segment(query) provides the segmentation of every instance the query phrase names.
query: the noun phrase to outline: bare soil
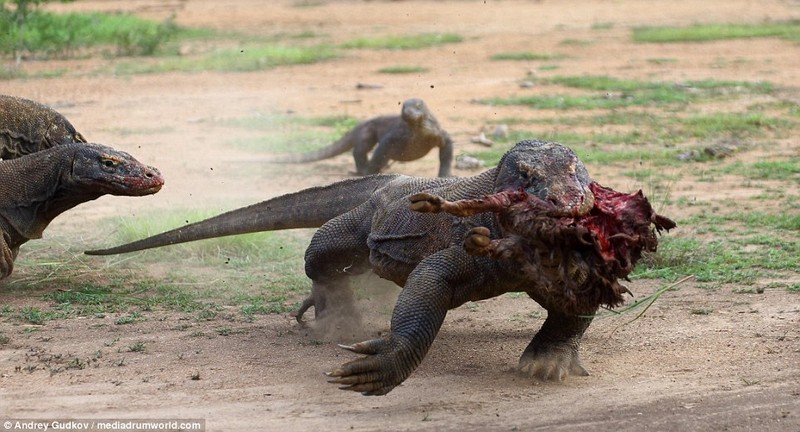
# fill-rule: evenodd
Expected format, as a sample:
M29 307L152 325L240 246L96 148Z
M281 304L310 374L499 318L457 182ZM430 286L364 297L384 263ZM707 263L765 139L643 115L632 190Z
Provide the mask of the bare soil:
M800 306L798 296L783 289L767 289L762 293L736 294L729 288L709 291L689 282L661 297L641 319L628 323L634 315L595 320L583 341L582 354L591 377L572 377L562 383L540 383L518 375L513 370L518 357L543 320L543 310L527 299L504 296L452 311L420 369L386 397L365 397L328 385L321 373L355 357L335 346L339 341L313 334L286 315L258 316L254 322L235 322L223 335L219 322L194 320L179 312L144 311L145 319L130 325L113 325L117 316L49 321L36 326L5 319L0 326L8 341L0 346L0 418L166 418L205 419L207 430L607 430L800 431ZM735 40L701 44L633 44L629 28L641 25L685 25L701 22L757 22L800 18L800 3L789 1L549 1L331 1L301 7L297 1L211 0L109 2L89 0L51 7L68 10L128 10L160 20L174 13L177 24L269 35L314 30L338 44L358 36L452 31L466 37L463 43L410 51L353 50L345 57L321 63L244 73L167 73L119 77L94 70L121 60L99 58L30 62L27 71L67 68L69 72L57 78L3 81L2 92L32 98L56 107L93 141L112 144L161 169L168 183L156 196L135 199L107 197L78 207L53 223L47 233L75 232L75 253L97 241L94 222L116 215L135 215L142 209L232 207L347 177L353 161L349 154L308 166L274 168L258 162L262 155L230 147L231 134L256 135L223 127L217 120L259 113L297 113L307 116L346 114L361 118L396 113L402 100L421 96L459 143L458 151L480 149L468 140L495 118L538 116L532 109L471 104L483 97L526 93L518 84L538 63L489 61L490 54L515 51L566 53L560 74L600 74L641 79L765 79L790 89L800 81L800 53L797 45L780 39ZM758 193L734 183L686 183L675 184L674 194L706 202ZM436 154L421 160L392 166L389 171L430 176L437 170ZM619 190L629 190L632 182L614 169L589 166L594 178ZM425 65L429 72L406 75L378 74L378 68L397 65ZM638 299L660 288L662 281L636 280L629 285ZM0 303L17 307L36 300L0 291ZM780 141L774 151L798 155L797 135ZM388 329L388 315L375 320L371 332ZM659 58L679 58L677 65L646 61ZM667 207L664 214L678 217L687 209ZM592 44L561 44L565 39L592 40ZM127 349L139 342L147 347L143 353ZM613 24L605 31L591 29L596 24ZM737 155L744 160L758 156L757 152ZM358 84L378 85L372 89L358 89Z

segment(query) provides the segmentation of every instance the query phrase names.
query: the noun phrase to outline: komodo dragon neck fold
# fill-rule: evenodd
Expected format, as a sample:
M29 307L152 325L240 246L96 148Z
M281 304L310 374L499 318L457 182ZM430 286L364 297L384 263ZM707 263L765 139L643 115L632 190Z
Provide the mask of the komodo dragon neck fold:
M50 152L44 157L24 157L3 162L0 166L0 178L7 179L4 186L17 192L0 196L0 215L12 229L9 236L27 240L41 238L44 230L55 217L81 203L96 199L104 194L102 190L80 188L71 182L70 175L72 166L70 149L63 147Z

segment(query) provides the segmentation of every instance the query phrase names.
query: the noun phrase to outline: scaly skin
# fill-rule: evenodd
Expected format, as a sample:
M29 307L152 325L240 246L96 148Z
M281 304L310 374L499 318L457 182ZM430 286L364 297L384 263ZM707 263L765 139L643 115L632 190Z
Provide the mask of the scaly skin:
M438 176L443 177L450 176L453 156L453 143L447 132L442 129L422 99L409 99L404 102L400 116L380 116L360 123L347 133L338 142L314 152L276 156L268 161L275 163L303 163L327 159L352 149L358 175L377 174L393 160L406 162L415 160L425 156L432 148L438 148L440 163ZM368 152L375 150L370 159Z
M141 196L156 193L163 185L163 179L156 169L142 164L128 154L99 144L74 143L63 144L10 160L0 162L0 183L2 190L0 202L0 280L10 275L20 246L29 240L41 238L43 231L55 217L81 203L96 199L105 194L129 196Z
M86 139L76 130L70 122L59 113L52 109L35 101L7 95L0 95L0 159L7 160L33 153L61 144L74 143L87 143Z
M549 256L541 250L518 252L519 245L536 248L537 239L512 240L527 233L523 216L506 221L495 211L468 211L457 216L444 211L426 212L428 206L437 207L435 196L441 203L480 199L501 193L522 194L523 202L543 203L552 215L576 217L588 213L594 201L587 170L571 150L559 144L539 141L522 141L509 151L495 168L469 178L423 178L394 175L371 176L279 197L146 239L107 250L86 252L93 254L120 253L199 239L264 229L277 229L320 224L305 254L305 272L312 281L312 292L295 315L300 322L305 311L313 306L318 324L329 323L354 309L349 277L370 271L403 287L392 315L390 334L342 348L365 355L328 373L331 382L366 395L385 395L406 379L423 360L445 318L447 311L468 302L490 298L508 292L524 292L548 310L548 317L520 358L519 370L532 377L560 380L569 375L586 375L579 357L580 340L597 308L605 302L613 305L621 301L621 294L589 277L590 273L572 271L586 266L580 253ZM511 239L509 257L475 252L501 239ZM477 241L472 250L463 246L464 239ZM292 211L294 216L279 227L279 221ZM576 292L593 294L576 302ZM257 216L262 219L255 224L247 221Z

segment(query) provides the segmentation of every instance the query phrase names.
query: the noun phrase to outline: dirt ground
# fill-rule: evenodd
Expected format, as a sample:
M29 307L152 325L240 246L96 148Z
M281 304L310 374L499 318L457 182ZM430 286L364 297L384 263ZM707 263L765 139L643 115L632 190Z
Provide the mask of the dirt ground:
M556 383L534 382L513 372L518 357L544 318L535 303L505 296L451 311L429 354L409 379L384 398L339 391L320 374L354 357L329 340L319 340L287 315L267 315L237 325L230 335L217 334L219 323L191 320L176 312L153 311L135 325L113 326L114 317L49 321L39 327L5 320L0 325L10 342L0 346L0 419L116 418L203 419L209 431L256 430L605 430L800 431L800 297L781 288L750 295L702 289L689 282L660 298L641 320L621 326L633 316L597 319L584 338L582 356L591 375ZM67 67L70 72L58 78L2 81L1 92L35 99L56 107L93 141L111 144L160 169L168 182L158 195L138 199L106 197L79 207L56 220L47 232L72 231L97 241L92 222L149 209L235 206L347 177L353 161L347 154L306 168L269 170L256 155L227 145L231 131L215 120L261 113L301 113L305 116L346 114L360 118L396 113L400 101L421 96L456 140L459 151L480 149L468 140L495 118L537 116L532 109L471 104L474 99L525 92L518 84L534 64L488 61L490 54L509 51L562 52L570 75L599 74L642 79L764 79L791 89L800 81L799 45L776 39L737 40L703 44L633 45L628 37L631 26L800 19L800 3L792 1L539 1L333 1L298 8L296 1L83 1L53 7L62 9L133 10L142 15L160 19L174 13L178 25L201 26L259 34L295 33L308 30L326 34L334 44L360 36L450 31L466 37L460 44L410 51L352 50L344 57L322 63L243 73L169 73L126 76L91 72L115 59L57 60L27 64L30 71ZM738 193L717 183L678 186L675 193L703 201ZM52 374L44 365L55 356L94 357L88 367ZM392 165L390 171L429 176L437 171L435 154L417 162ZM597 180L621 190L629 190L631 181L614 171L589 167ZM406 75L377 74L378 69L399 64L426 65L430 72ZM638 298L654 292L663 282L638 280L629 285ZM25 298L4 295L0 288L0 304L24 305ZM714 68L717 58L749 60L727 68ZM645 61L652 58L681 58L678 67ZM117 350L139 342L148 345L145 354ZM783 140L784 151L798 155L798 140ZM603 43L563 45L561 41L599 38ZM664 214L680 216L682 208L664 208ZM596 32L592 25L613 23L607 31ZM380 329L389 328L387 318L374 324ZM373 89L358 89L357 84L378 85ZM711 314L692 313L705 307Z

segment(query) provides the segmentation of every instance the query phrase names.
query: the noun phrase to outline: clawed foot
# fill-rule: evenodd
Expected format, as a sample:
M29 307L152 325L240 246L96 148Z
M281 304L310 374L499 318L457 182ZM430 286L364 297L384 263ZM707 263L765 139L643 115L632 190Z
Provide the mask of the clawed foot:
M436 213L441 212L445 201L444 199L438 196L427 193L420 193L412 195L410 198L411 203L410 207L412 211L427 213Z
M0 237L0 279L3 279L7 277L12 273L14 265L15 254Z
M563 381L568 375L581 376L589 376L588 372L583 366L579 358L578 353L570 351L552 351L544 353L532 354L526 353L520 358L517 370L527 376L545 381Z
M469 255L489 255L490 253L489 246L491 245L490 232L488 228L482 227L475 227L468 232L464 242L464 248Z
M329 382L344 385L339 389L359 392L365 395L385 395L402 382L410 372L404 373L398 369L398 365L403 364L410 365L410 355L387 338L379 338L351 345L338 345L342 348L358 354L365 354L365 357L346 363L325 375L332 378Z

